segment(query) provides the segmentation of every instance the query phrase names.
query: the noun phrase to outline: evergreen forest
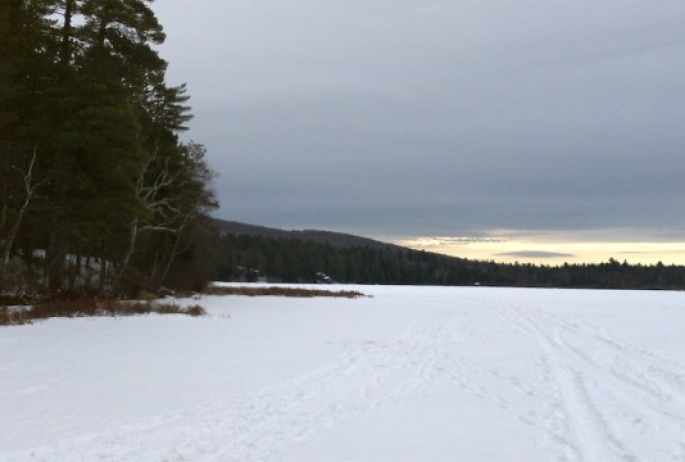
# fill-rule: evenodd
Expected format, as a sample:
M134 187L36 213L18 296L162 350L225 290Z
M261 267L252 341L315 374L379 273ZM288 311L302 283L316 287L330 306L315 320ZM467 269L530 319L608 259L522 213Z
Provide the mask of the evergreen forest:
M209 276L210 268L204 268L201 254L211 228L207 214L219 205L210 187L213 175L205 160L206 149L200 143L180 141L179 134L187 129L191 114L185 85L170 85L165 78L167 63L156 50L165 39L164 30L150 7L151 0L1 0L0 5L0 285L5 293L62 293L70 291L121 294L168 285L193 287Z
M216 255L216 276L223 281L250 281L263 280L279 282L322 282L322 273L335 282L367 284L429 285L468 285L528 287L589 288L618 289L658 289L685 290L685 267L659 263L655 265L632 265L612 259L600 264L567 264L560 266L549 266L517 263L509 264L471 260L393 246L381 247L358 246L342 247L324 243L293 239L227 234L220 238L220 250Z

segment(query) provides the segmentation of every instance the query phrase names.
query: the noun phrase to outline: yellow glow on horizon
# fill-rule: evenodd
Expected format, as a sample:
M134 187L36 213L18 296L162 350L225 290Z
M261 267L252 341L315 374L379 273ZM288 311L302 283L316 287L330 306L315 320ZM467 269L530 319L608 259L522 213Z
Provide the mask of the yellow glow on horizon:
M519 262L546 265L560 265L564 263L598 263L605 262L612 258L621 262L626 261L631 264L655 264L660 261L666 265L674 264L685 265L685 242L617 241L599 241L587 240L571 241L567 235L565 239L558 236L540 236L532 238L510 238L495 235L483 238L449 237L431 237L394 240L396 244L420 250L424 250L474 260L494 261L505 263Z

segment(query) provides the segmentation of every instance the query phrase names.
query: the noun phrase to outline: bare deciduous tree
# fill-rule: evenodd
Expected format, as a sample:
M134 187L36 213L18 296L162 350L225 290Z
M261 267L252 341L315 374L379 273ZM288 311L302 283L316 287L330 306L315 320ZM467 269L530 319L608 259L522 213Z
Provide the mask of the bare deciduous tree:
M32 154L27 164L23 169L14 165L13 168L23 178L21 183L23 199L18 206L14 213L13 222L9 227L6 236L3 236L1 241L3 249L2 261L0 263L0 275L4 273L9 264L17 235L23 221L25 215L32 201L35 198L36 190L48 181L47 177L37 181L34 177L34 171L38 154L38 147L34 146ZM7 216L9 215L10 201L7 199L3 205L1 222L3 225L8 221Z

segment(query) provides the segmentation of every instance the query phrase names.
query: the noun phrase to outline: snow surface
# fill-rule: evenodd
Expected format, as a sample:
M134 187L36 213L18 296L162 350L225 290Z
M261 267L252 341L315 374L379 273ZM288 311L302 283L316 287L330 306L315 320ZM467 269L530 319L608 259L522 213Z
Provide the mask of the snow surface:
M335 286L331 289L356 289L374 297L358 299L289 299L273 297L204 297L200 302L211 316L154 315L128 318L55 319L29 326L0 328L0 461L272 461L277 462L373 461L685 461L685 293L521 289Z

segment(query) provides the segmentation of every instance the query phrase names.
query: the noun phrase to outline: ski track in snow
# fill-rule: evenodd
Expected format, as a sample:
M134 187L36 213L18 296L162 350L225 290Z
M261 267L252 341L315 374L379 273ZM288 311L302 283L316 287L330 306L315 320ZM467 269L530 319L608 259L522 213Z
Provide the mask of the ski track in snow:
M555 392L548 403L551 411L544 418L530 420L531 425L540 425L548 431L551 444L558 447L557 461L685 461L685 410L685 371L681 367L655 355L633 347L612 337L606 329L564 320L552 314L553 310L529 310L525 308L510 307L500 310L500 316L535 339L540 345L540 360L547 386ZM640 454L639 448L650 447L650 453ZM617 414L623 418L615 423Z
M570 462L635 461L685 461L685 369L680 365L614 337L608 328L561 316L555 309L500 300L499 305L464 311L428 308L423 313L419 308L404 336L393 341L360 341L334 345L341 348L336 360L321 368L272 387L234 394L233 399L186 411L168 414L127 426L107 429L31 450L0 456L6 462L31 461L195 461L223 462L278 461L288 448L340 423L396 402L429 396L450 386L491 410L515 415L521 425L530 426L545 439L549 460ZM494 341L481 327L495 324L507 329L508 334L536 346L527 366L483 364L466 354L472 344Z

